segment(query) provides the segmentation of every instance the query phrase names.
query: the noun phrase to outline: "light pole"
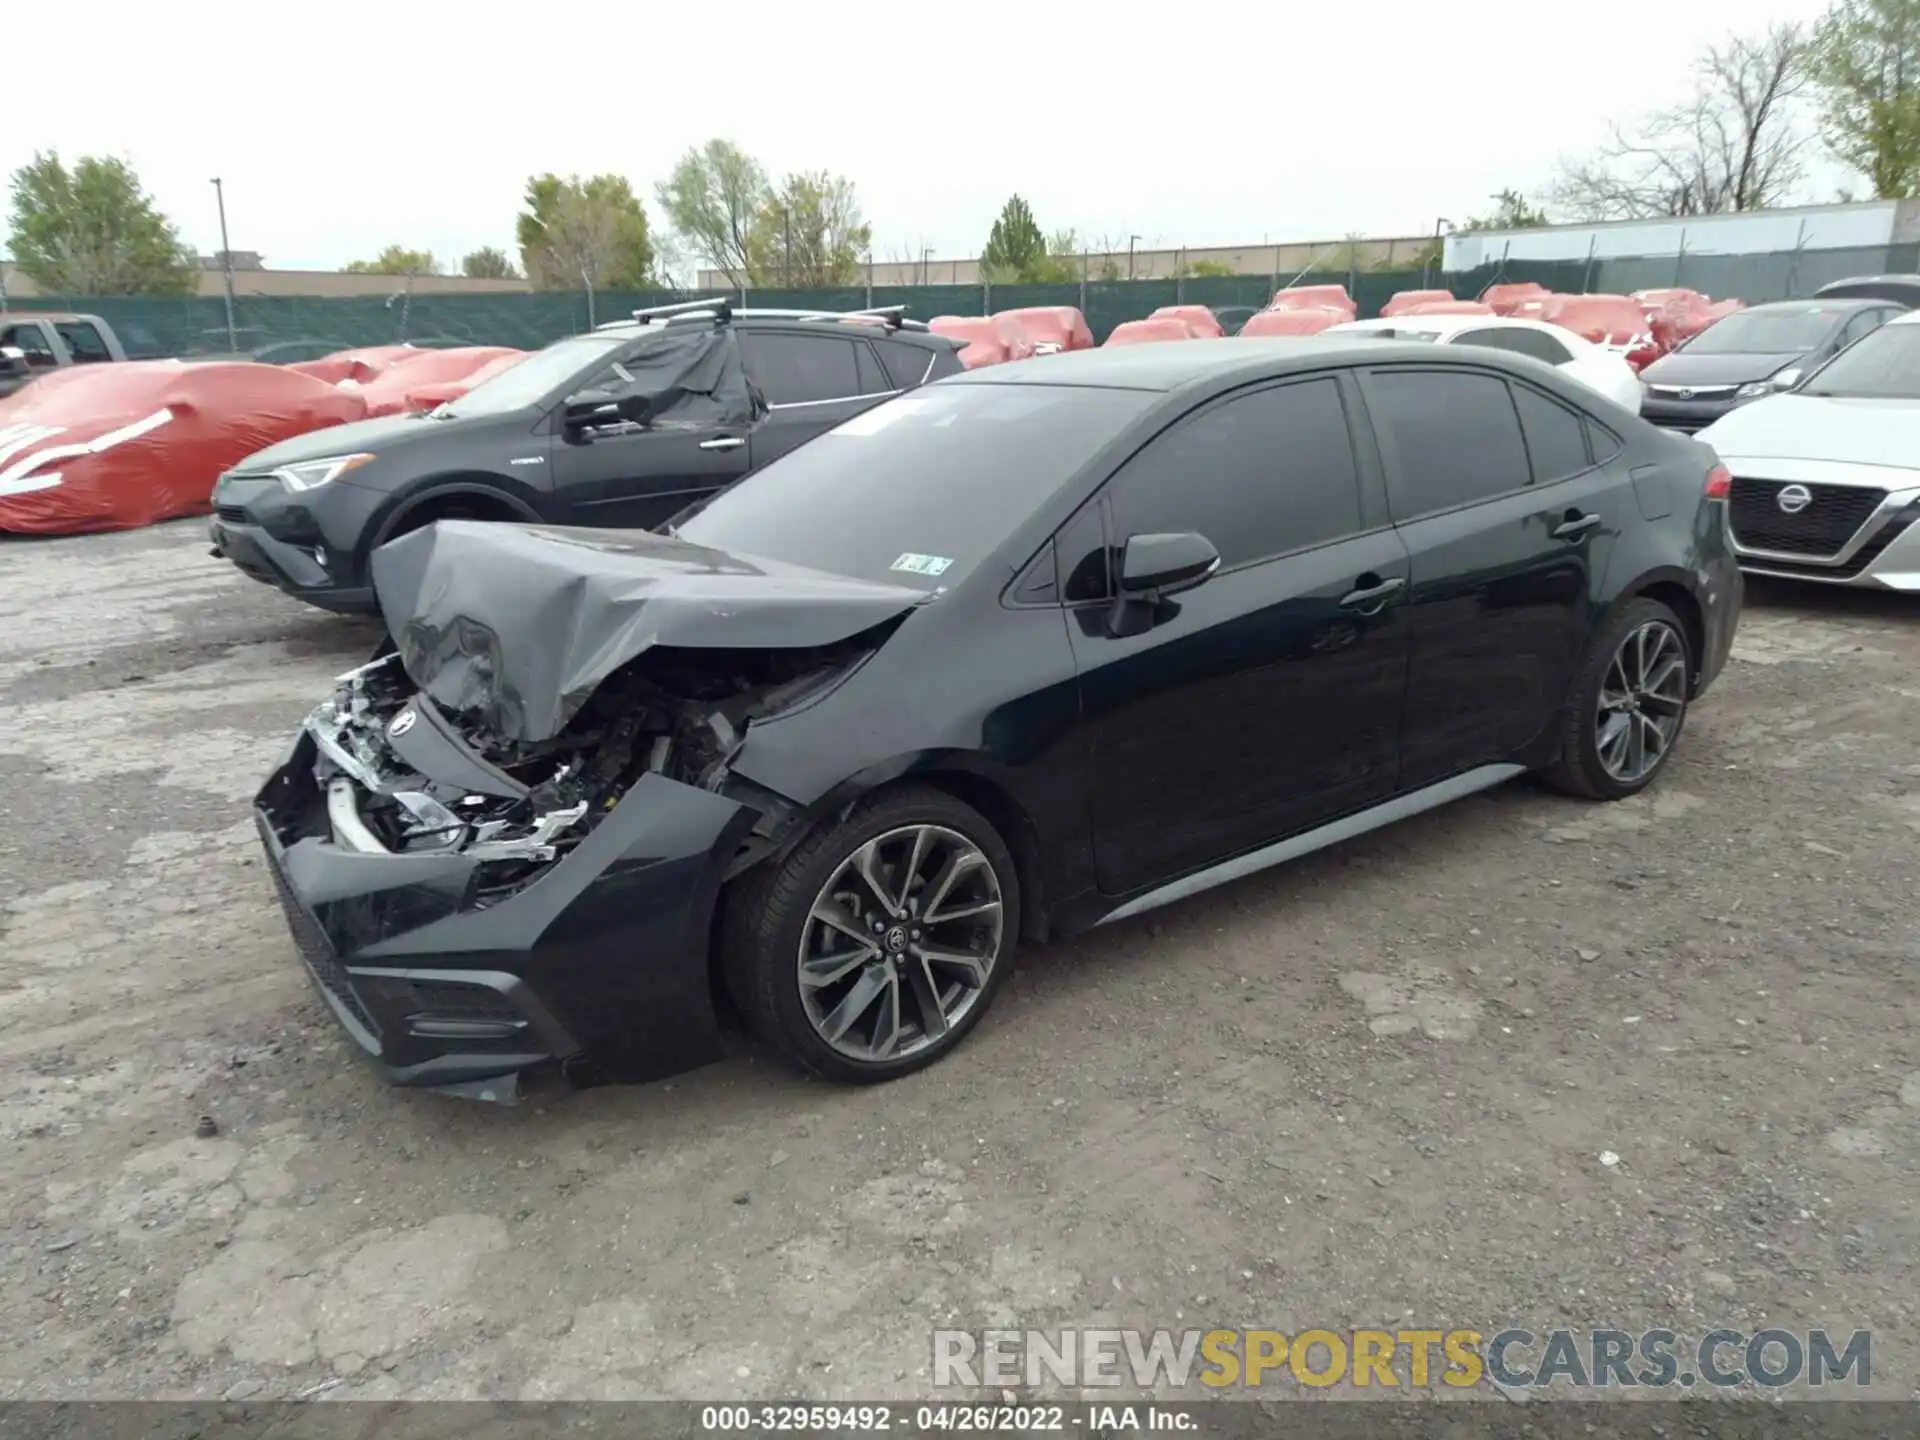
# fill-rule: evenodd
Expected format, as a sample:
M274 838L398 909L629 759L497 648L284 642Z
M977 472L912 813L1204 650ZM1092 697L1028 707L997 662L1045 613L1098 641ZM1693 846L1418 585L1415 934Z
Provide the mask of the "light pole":
M230 352L237 351L237 336L235 323L232 260L226 221L222 180L218 177L213 177L211 183L215 189L219 216L221 243L221 263L223 272L225 316Z
M1423 267L1423 289L1431 284L1431 270L1437 256L1443 257L1443 231L1453 224L1447 217L1439 217L1436 221L1434 236L1434 245L1429 249L1427 262Z
M1131 234L1129 238L1129 246L1128 253L1129 257L1128 274L1129 282L1135 278L1135 250L1136 242L1142 237L1137 234Z
M923 247L921 254L921 287L925 288L930 282L930 259L932 252L932 247Z

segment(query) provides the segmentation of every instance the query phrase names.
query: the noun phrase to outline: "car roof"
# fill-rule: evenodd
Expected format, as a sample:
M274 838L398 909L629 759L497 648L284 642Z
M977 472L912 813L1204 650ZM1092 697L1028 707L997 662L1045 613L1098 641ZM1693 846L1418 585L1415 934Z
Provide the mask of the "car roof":
M1299 370L1324 369L1329 363L1374 364L1401 361L1482 366L1504 362L1504 351L1475 348L1466 353L1451 353L1427 343L1321 336L1234 337L1177 341L1066 352L1004 365L984 367L942 380L941 384L1053 385L1169 392L1199 385L1231 386Z
M1581 338L1562 327L1521 317L1506 317L1494 315L1453 314L1409 315L1343 322L1322 332L1320 338L1331 339L1347 334L1364 334L1402 330L1447 336L1469 329L1515 329L1552 332L1558 338Z
M1789 313L1845 313L1871 308L1883 308L1889 304L1898 302L1879 297L1867 298L1838 296L1828 297L1816 297L1805 299L1774 301L1752 305L1734 313L1778 312Z
M0 312L0 324L7 324L19 321L29 321L40 320L58 322L80 321L97 322L98 316L76 312L48 312L7 310Z
M636 339L643 335L692 326L711 326L722 323L737 329L776 328L797 329L849 338L861 335L918 345L924 348L962 348L951 339L925 330L886 326L879 323L822 316L817 312L735 309L726 322L716 322L710 314L664 317L650 324L635 320L599 325L589 333L623 339Z

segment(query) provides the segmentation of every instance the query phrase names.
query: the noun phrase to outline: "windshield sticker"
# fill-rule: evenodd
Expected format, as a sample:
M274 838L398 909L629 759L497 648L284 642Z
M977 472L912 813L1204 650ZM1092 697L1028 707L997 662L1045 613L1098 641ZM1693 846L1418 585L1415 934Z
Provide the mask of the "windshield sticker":
M928 401L906 396L866 411L844 422L829 433L839 436L866 436L874 434L904 418L926 408Z
M903 553L889 566L890 570L936 577L944 573L952 563L951 557L911 553Z

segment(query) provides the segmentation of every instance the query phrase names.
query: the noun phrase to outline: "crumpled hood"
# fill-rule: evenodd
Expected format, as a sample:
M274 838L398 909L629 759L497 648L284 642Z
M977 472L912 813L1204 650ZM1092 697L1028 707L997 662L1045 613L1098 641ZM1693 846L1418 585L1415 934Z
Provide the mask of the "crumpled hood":
M1739 408L1699 432L1696 438L1710 444L1722 457L1757 459L1803 459L1920 469L1920 401L1831 397L1785 394L1766 398Z
M490 729L510 739L533 743L557 735L609 674L652 647L728 649L808 648L838 643L884 622L929 599L919 590L849 578L728 553L643 532L445 520L400 537L373 553L371 571L378 603L408 675L441 710L478 712Z

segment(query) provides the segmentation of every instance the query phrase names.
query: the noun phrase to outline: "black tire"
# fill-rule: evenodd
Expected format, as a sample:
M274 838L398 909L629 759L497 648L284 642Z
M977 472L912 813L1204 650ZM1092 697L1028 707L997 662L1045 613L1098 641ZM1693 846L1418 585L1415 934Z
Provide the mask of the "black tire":
M1683 730L1695 661L1684 623L1668 606L1648 598L1637 598L1625 604L1593 640L1573 682L1564 714L1558 758L1540 774L1552 788L1576 797L1609 801L1622 799L1644 790L1662 771ZM1603 761L1601 753L1601 690L1624 643L1648 626L1663 626L1679 649L1681 672L1672 735L1650 767L1636 777L1621 777Z
M861 1085L895 1079L928 1066L955 1049L986 1012L1011 969L1020 929L1020 885L1012 856L996 829L972 807L933 787L908 784L880 791L860 801L843 819L823 824L805 838L779 863L749 874L733 885L725 898L720 937L722 973L729 993L753 1033L795 1065L832 1080ZM828 1042L809 1015L800 980L802 952L814 903L845 863L870 842L916 827L932 827L961 836L983 856L997 894L999 933L984 985L966 988L973 997L962 1014L934 1039L920 1033L911 1052L877 1060L852 1057ZM874 962L885 966L892 957L884 953ZM900 954L896 963L905 968L910 957Z

